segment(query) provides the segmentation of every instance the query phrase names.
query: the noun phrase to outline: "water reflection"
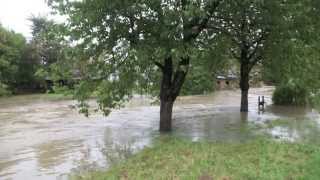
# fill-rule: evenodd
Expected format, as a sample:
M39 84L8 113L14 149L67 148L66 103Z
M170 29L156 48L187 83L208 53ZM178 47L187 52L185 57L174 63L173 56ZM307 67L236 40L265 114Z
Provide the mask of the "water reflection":
M219 140L228 141L242 141L248 139L253 136L252 132L248 131L246 125L249 118L249 114L245 113L240 113L231 109L230 111L221 111L211 113L204 116L187 117L181 116L177 118L174 124L176 131L174 132L177 136L193 138L191 139L195 140L211 140L215 141Z
M158 135L158 133L154 133L154 135L151 135L152 132L147 130L134 133L127 129L127 130L106 128L103 137L104 135L103 141L97 141L96 146L92 146L88 148L85 156L80 160L75 163L79 166L72 169L71 175L79 178L86 175L89 172L93 170L105 169L105 168L116 164L128 158L138 151L151 144L154 137Z
M152 144L154 138L161 136L158 132L159 108L155 106L150 106L151 100L144 97L136 97L123 109L112 112L108 118L98 114L93 114L89 119L78 114L76 110L71 108L75 102L71 100L58 100L54 101L32 95L5 99L0 101L0 179L67 179L71 171L80 175L92 169L105 168L127 158L144 147ZM307 108L300 108L272 106L270 95L273 90L272 86L256 89L251 89L249 97L249 113L240 113L237 105L240 104L240 91L224 91L218 92L213 95L184 97L178 99L174 109L174 131L171 135L191 139L195 141L201 140L235 142L243 142L254 138L262 134L266 134L278 140L313 142L319 142L320 119L318 112ZM257 105L257 98L262 95L266 96L267 106L263 113L259 113Z
M277 116L292 118L302 118L308 115L312 110L310 108L306 107L288 106L270 106L267 108L267 112L269 112Z
M37 146L33 149L37 152L37 163L39 167L39 170L43 170L44 171L52 169L62 164L63 164L64 160L67 159L67 155L72 153L75 149L80 149L83 142L80 140L73 141L73 140L68 139L64 140L57 140L49 141L48 143L44 143Z

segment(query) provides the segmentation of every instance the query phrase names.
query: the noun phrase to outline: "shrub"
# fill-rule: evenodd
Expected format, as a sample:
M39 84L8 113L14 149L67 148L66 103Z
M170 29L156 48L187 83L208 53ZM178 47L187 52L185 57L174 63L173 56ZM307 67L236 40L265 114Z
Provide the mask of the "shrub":
M73 90L66 86L55 85L52 87L53 93L58 94L68 95L72 95L73 94Z
M292 82L294 81L289 81L288 83L277 86L275 91L273 95L273 100L274 104L279 105L305 105L307 104L308 94L309 94L307 89L302 85L298 83Z
M193 68L193 71L190 71L181 91L181 95L199 95L209 93L214 91L215 82L215 78L211 74L200 68Z
M11 94L12 93L8 90L8 86L0 82L0 97L5 96L7 96Z
M320 109L320 90L319 90L316 92L311 94L311 96L309 97L310 103L311 101L312 106L318 109Z

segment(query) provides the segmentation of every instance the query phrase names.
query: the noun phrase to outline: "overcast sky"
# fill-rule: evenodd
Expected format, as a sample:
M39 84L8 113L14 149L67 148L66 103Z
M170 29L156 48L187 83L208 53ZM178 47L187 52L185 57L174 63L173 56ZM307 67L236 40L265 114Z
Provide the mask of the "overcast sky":
M25 37L30 38L31 36L30 21L28 21L28 19L32 14L35 15L47 15L50 13L50 9L46 6L45 0L0 0L0 23L6 28L8 28L15 31L15 32L22 33Z

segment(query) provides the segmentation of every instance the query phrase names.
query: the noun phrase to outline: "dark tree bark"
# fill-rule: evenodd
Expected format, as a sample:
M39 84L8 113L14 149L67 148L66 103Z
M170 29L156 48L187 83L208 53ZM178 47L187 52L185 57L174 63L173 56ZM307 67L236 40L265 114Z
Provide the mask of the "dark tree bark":
M173 98L171 94L172 79L173 69L173 64L172 59L173 58L169 57L165 59L164 65L162 68L162 79L160 93L160 104L161 102L160 109L160 131L163 132L171 131L172 127L172 111L174 102Z
M240 76L240 80L241 98L241 104L240 111L243 112L248 112L248 94L250 85L249 84L249 77L251 69L250 66L251 66L250 61L251 60L247 58L247 50L245 49L243 49L241 55L241 59Z
M248 90L245 90L241 89L241 104L240 111L243 112L248 112Z
M180 92L180 91L185 80L186 75L188 70L189 62L189 58L181 58L181 59L176 70L174 72L174 65L173 67L172 57L169 57L164 60L164 65L157 63L156 64L162 71L162 79L160 91L160 131L163 132L168 132L172 130L172 115L173 105ZM187 68L182 68L183 66Z
M160 131L163 132L168 132L172 130L172 114L173 106L174 102L171 101L161 100L160 111Z

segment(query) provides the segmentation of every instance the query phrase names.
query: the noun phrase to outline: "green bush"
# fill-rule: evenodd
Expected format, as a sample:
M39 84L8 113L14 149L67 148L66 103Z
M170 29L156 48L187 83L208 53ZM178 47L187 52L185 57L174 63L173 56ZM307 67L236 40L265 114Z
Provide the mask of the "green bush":
M58 94L68 95L72 95L74 91L68 87L66 86L55 85L52 87L53 93Z
M277 86L275 91L273 95L273 100L274 104L279 105L305 105L307 104L308 94L309 94L307 89L302 86L301 84L293 82L294 81L289 81L288 83Z
M11 94L12 93L8 90L8 86L2 83L0 83L0 97L5 96L7 96Z
M310 103L311 101L312 106L318 109L320 109L320 89L319 91L315 93L311 93L313 94L309 97Z
M191 70L187 77L187 79L184 84L181 91L181 95L199 95L208 93L213 92L215 84L215 80L213 76L208 72L200 68L194 68L192 72Z

